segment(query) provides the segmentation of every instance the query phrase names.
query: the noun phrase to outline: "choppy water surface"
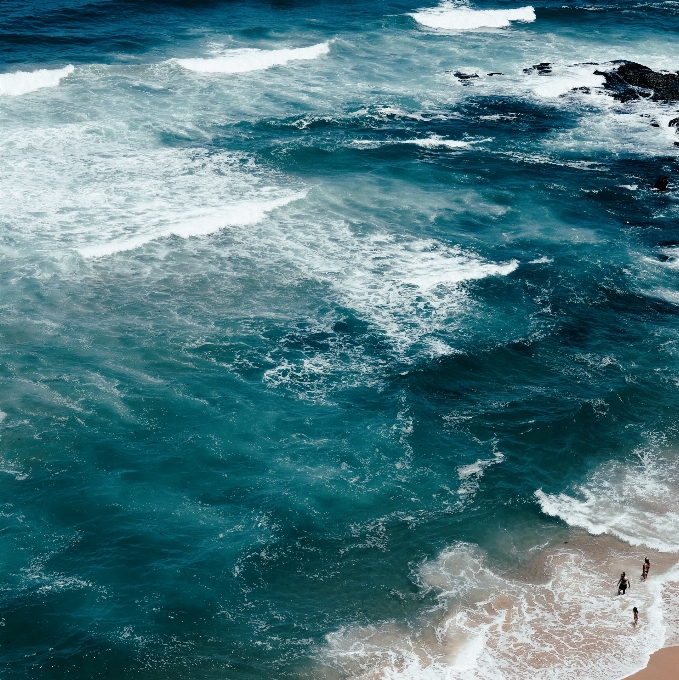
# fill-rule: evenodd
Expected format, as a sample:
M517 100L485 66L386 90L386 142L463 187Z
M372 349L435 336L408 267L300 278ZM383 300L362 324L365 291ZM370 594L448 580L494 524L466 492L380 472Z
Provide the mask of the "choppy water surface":
M651 651L678 640L679 473L676 456L679 403L679 231L677 193L676 103L613 100L596 70L622 58L667 71L679 70L679 4L671 2L415 3L400 2L5 2L0 6L0 625L4 677L177 679L344 678L620 678L644 666ZM616 577L624 567L635 575L631 596L614 598ZM643 556L652 555L652 580L635 582ZM659 175L670 177L669 192L652 190ZM639 630L630 627L632 605L642 611Z

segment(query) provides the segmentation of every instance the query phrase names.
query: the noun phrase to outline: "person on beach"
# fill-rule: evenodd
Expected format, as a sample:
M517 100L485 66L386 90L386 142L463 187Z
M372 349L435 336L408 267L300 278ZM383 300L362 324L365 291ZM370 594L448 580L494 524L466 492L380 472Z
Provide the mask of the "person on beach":
M634 627L637 627L638 623L638 610L636 606L634 608L633 606L634 624L633 622Z
M647 580L649 571L650 569L650 562L648 558L646 556L642 569L642 578L644 581Z
M618 595L625 595L626 590L631 584L629 579L624 571L623 571L621 575L620 579L618 583Z

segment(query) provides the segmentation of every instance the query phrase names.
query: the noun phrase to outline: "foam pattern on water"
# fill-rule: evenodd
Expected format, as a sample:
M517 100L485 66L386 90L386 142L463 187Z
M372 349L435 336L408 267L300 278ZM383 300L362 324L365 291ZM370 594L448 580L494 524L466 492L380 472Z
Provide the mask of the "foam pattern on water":
M13 173L3 173L0 177L5 209L4 219L12 225L15 237L54 253L76 250L86 257L100 257L138 248L154 240L174 235L184 238L211 234L227 226L243 227L260 221L272 210L304 197L305 193L276 185L276 178L255 168L242 153L157 147L135 148L121 139L115 124L105 126L72 124L51 128L35 129L28 139L21 132L5 134L0 145L6 149L5 158L12 158Z
M360 316L368 320L389 338L398 352L404 352L417 343L426 342L437 355L451 352L455 349L439 343L434 336L464 311L469 299L463 284L491 276L508 276L518 268L518 261L499 263L485 261L476 254L443 244L433 239L400 239L385 233L376 233L366 237L358 235L345 223L328 225L286 225L269 229L259 237L277 244L277 257L283 256L300 271L329 286L337 302L356 311Z

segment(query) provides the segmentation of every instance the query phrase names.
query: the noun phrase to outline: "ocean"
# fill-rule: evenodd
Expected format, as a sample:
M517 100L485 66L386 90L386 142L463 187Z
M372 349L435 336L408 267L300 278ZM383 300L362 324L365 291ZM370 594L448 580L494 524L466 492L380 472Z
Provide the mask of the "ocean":
M679 140L679 102L640 87L616 97L616 71L625 60L669 76L679 68L679 3L641 0L475 0L469 3L416 0L3 0L0 10L0 673L3 680L85 678L152 680L566 680L618 680L645 666L652 651L679 642ZM623 568L632 576L631 590L618 598L616 584ZM648 582L639 579L647 555L652 565ZM639 607L640 626L632 628L632 606Z

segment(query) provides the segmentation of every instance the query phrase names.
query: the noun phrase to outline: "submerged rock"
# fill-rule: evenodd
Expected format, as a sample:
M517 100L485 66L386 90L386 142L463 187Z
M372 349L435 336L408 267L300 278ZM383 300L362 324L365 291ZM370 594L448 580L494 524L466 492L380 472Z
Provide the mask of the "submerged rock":
M542 62L527 68L523 69L523 73L531 73L536 72L540 75L546 76L547 75L551 75L552 71L550 62Z
M667 176L661 175L656 181L653 188L659 191L665 191L668 189L669 179Z
M456 71L452 74L457 78L462 81L467 81L471 79L479 78L478 74L474 73L470 74L466 74L459 71Z
M621 61L616 68L608 71L595 71L595 75L603 75L606 81L604 86L612 95L616 99L623 102L643 98L666 102L679 101L679 74L673 73L662 73L654 71L648 67L634 62Z

